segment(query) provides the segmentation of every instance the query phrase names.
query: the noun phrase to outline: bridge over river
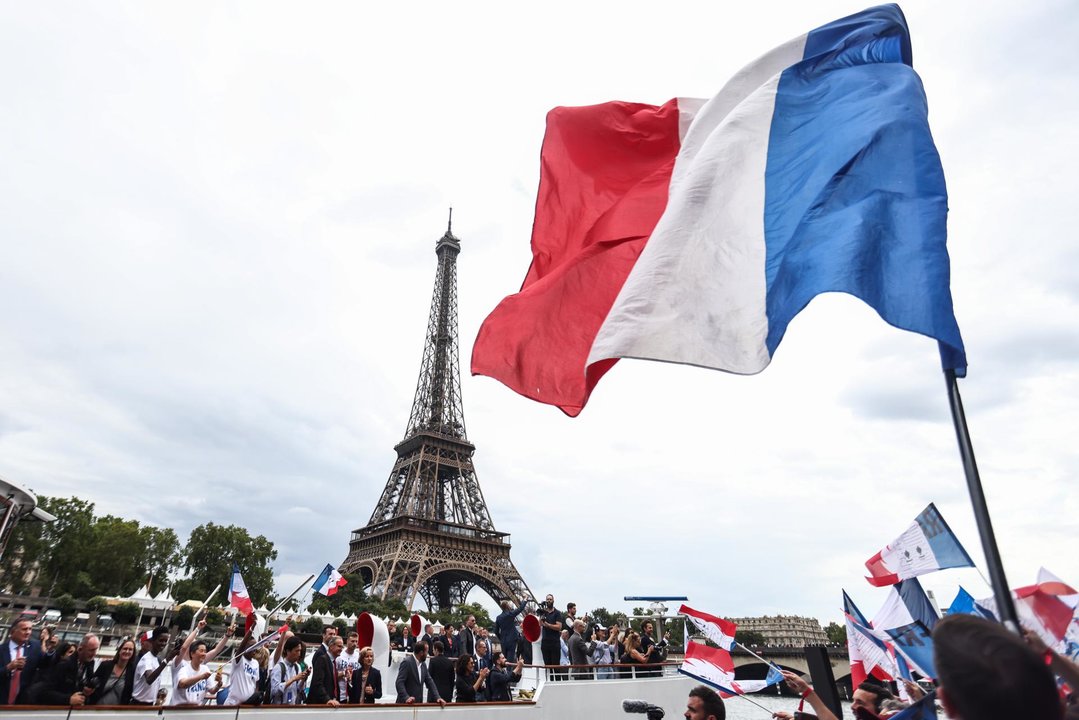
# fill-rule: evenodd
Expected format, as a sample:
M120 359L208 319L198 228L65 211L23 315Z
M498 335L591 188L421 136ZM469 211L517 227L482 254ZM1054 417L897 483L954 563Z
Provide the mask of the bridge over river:
M791 647L758 646L751 649L762 658L775 663L784 669L808 676L810 671L803 648ZM735 667L737 679L763 679L767 673L767 665L737 645L731 654ZM846 647L827 647L827 652L837 685L850 685L850 665Z

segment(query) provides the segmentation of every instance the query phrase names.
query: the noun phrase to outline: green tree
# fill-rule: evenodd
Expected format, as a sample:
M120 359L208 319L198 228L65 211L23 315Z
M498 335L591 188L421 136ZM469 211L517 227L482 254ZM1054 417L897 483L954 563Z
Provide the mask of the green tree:
M305 620L300 627L301 632L306 633L321 634L324 627L323 621L317 617L312 616Z
M847 641L847 633L846 628L833 621L824 629L829 642L839 645L845 645Z
M122 624L130 624L135 622L138 618L140 609L138 604L133 602L124 602L119 604L114 607L111 614L116 622Z
M364 585L362 576L358 574L345 574L344 578L347 582L331 596L316 594L311 604L309 611L339 615L359 614L368 608L369 600L363 589Z
M76 612L77 606L76 599L69 594L66 593L54 599L53 601L56 607L64 617L70 619L70 616Z
M760 632L752 630L737 630L735 634L735 640L740 643L747 646L758 646L767 644L766 637Z
M145 584L148 578L143 573L142 561L144 548L138 522L110 515L106 515L95 519L92 525L92 543L95 550L86 561L87 579L97 593L126 597ZM80 585L79 591L88 589Z
M87 589L78 585L78 575L88 566L94 547L94 504L75 498L57 498L44 496L39 498L39 507L56 517L56 521L42 525L41 545L42 585L46 593L52 595L70 591L78 596Z
M211 522L197 527L192 531L186 547L184 566L188 573L190 582L183 586L186 591L201 600L220 582L222 591L227 591L232 574L232 563L236 563L239 567L249 594L256 607L262 605L271 594L273 587L273 573L270 563L277 558L277 552L272 542L262 535L251 537L246 529L233 525L227 526L217 525Z
M169 576L179 568L183 559L178 538L174 530L170 528L160 528L152 526L142 526L139 531L143 553L140 564L143 573L152 577L151 592L156 595L160 593L167 585Z
M191 606L183 605L175 615L175 624L185 630L191 626L194 615L194 610Z
M99 596L94 596L87 601L86 605L88 610L100 613L107 613L108 605L106 598Z

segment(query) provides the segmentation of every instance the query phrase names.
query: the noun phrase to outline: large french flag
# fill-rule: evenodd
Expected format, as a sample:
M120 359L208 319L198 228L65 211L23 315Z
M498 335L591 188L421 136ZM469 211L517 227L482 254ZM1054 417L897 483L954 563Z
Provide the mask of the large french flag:
M679 613L685 615L701 633L721 648L728 650L733 649L737 627L735 623L722 618L699 611L684 604L679 609Z
M519 393L577 416L600 378L621 358L660 360L752 375L768 365L793 317L821 292L845 292L864 300L890 324L938 339L944 366L964 375L967 361L952 306L946 238L947 193L941 164L928 126L925 94L912 66L910 39L904 16L897 5L885 5L830 23L779 46L739 72L710 101L674 99L661 106L622 102L553 109L548 115L532 241L533 260L520 291L504 299L483 323L473 349L472 372L496 378Z
M896 584L900 581L942 569L961 567L975 567L973 562L932 502L905 532L864 563L871 574L866 578L869 583L879 587Z

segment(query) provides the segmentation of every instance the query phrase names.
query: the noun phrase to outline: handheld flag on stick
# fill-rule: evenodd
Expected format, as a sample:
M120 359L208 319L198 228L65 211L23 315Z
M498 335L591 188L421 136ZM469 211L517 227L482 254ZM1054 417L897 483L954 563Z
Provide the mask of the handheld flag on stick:
M229 606L236 609L246 616L255 611L254 606L241 575L237 564L233 562L233 570L231 578L229 592L230 602Z
M679 613L685 615L694 625L697 629L718 646L728 651L733 649L735 641L736 624L722 618L698 611L684 604L679 609Z
M729 651L719 648L712 648L699 642L691 642L686 645L685 658L679 669L680 673L688 675L717 689L724 698L739 694L736 681L733 660L730 655Z
M733 660L728 651L720 648L712 648L701 643L689 642L686 646L686 655L678 672L696 679L718 690L722 697L743 696L747 693L755 692L783 680L783 676L777 667L770 666L767 677L763 680L735 680Z
M850 661L852 686L856 687L866 680L870 673L882 679L891 679L890 674L883 669L891 664L879 638L868 639L863 636L868 632L869 622L844 590L843 596L849 660Z
M967 361L951 302L946 234L947 194L941 164L928 126L926 97L913 65L906 19L897 5L884 5L832 22L779 46L736 74L710 101L675 99L661 106L622 102L553 110L548 114L532 240L533 260L520 291L504 299L483 323L473 349L472 373L493 377L520 394L578 416L599 379L621 358L660 360L747 374L759 373L769 364L791 320L820 292L846 292L867 302L887 323L937 339L944 366L963 376Z
M903 580L947 568L974 567L973 562L932 502L902 535L865 562L871 576L866 578L870 584L880 587L895 584Z
M347 584L347 580L330 564L327 564L320 574L313 583L312 588L314 591L328 596L332 596L337 592L339 588Z

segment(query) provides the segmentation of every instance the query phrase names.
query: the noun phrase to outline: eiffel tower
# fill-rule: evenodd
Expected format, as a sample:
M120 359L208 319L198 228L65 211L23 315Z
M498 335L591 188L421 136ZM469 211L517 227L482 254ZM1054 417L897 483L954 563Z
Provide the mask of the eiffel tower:
M447 230L435 246L438 263L422 362L416 392L404 437L395 447L398 458L367 525L353 532L341 573L360 573L371 596L402 600L411 611L417 596L422 596L432 613L462 604L477 585L496 601L535 599L510 559L510 535L495 530L472 464L475 447L467 438L464 421L458 356L456 260L462 246L452 232L452 208Z

